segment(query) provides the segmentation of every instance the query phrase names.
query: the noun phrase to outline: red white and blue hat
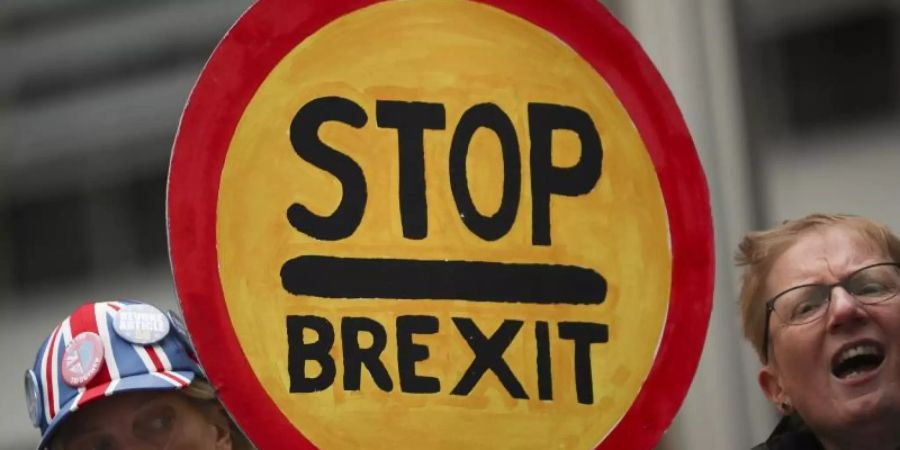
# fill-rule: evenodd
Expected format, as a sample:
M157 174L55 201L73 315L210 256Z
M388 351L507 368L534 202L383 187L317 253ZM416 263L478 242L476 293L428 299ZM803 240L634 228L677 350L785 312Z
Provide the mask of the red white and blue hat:
M93 401L128 391L164 391L181 389L190 384L196 376L202 374L180 321L171 313L165 314L151 305L131 300L90 303L78 308L51 332L39 349L33 369L25 372L25 391L29 414L35 427L40 428L42 435L38 450L46 449L56 429L69 415Z

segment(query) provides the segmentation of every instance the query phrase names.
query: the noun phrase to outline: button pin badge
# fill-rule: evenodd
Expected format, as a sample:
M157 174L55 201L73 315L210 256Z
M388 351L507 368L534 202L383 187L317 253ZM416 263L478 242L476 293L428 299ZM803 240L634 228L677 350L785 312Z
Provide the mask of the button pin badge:
M41 396L36 375L33 370L26 370L24 382L27 407L30 419L34 427L40 427L40 419L43 411L42 408Z
M160 341L167 336L170 330L170 322L166 315L154 306L143 304L133 304L124 307L116 313L113 324L115 332L123 339L134 344L143 345L150 345Z
M81 387L86 385L98 374L104 360L104 348L100 337L95 332L82 332L71 341L64 351L61 371L63 379L70 387Z
M178 337L186 347L190 350L191 354L195 353L194 347L182 317L175 311L170 310L165 313L170 322L172 330L174 329Z

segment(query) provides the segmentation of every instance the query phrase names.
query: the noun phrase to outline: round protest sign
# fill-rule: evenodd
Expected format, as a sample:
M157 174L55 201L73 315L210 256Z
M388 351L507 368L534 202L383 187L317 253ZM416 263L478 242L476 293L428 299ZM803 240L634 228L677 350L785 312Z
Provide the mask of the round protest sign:
M652 448L674 416L693 378L708 323L713 283L712 231L706 182L685 124L661 78L631 36L597 2L521 0L322 1L263 1L253 6L223 39L202 73L185 110L171 160L168 207L171 257L179 296L198 356L228 409L260 448Z

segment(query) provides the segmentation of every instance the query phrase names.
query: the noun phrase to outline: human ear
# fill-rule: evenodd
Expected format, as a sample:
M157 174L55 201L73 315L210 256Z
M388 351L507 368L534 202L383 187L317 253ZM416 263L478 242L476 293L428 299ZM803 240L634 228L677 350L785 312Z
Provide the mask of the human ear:
M766 398L784 415L789 415L792 411L790 399L782 385L778 370L769 363L760 369L758 376L758 382Z
M232 442L232 431L230 421L221 406L217 406L210 416L210 423L215 429L215 450L231 450L233 445Z

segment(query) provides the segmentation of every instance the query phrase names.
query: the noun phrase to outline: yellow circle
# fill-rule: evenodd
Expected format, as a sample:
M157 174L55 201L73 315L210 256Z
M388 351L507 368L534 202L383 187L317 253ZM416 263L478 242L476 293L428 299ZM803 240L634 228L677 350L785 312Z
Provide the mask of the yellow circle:
M255 93L235 131L222 172L217 213L217 245L223 294L241 347L264 388L291 423L319 448L593 448L609 433L634 401L654 360L668 306L671 265L666 212L655 171L642 140L622 104L599 74L564 42L531 23L490 6L454 0L379 3L340 17L297 45L281 60ZM609 285L605 301L599 305L549 305L448 300L327 299L289 294L281 284L280 271L285 262L303 255L563 264L589 268L603 275ZM498 105L514 124L521 154L521 197L512 229L497 241L484 241L468 229L454 203L448 168L450 142L459 119L469 107L488 102ZM550 103L578 108L590 116L603 142L602 176L589 193L576 196L553 195L550 203L551 245L532 245L528 102ZM361 129L330 121L319 129L320 140L354 160L365 174L368 197L362 220L351 236L333 241L317 240L295 229L286 218L289 206L298 202L322 217L331 214L342 200L342 184L332 174L300 158L289 140L290 123L299 109L315 99L332 96L349 99L364 110L368 120ZM446 129L424 131L424 148L428 229L425 239L404 239L399 206L399 170L397 130L377 127L375 103L378 99L440 103L446 110ZM286 317L309 314L327 319L337 334L330 354L338 368L332 385L316 393L290 393ZM490 369L467 395L452 395L452 390L473 359L473 352L454 324L457 317L469 318L489 337L507 320L523 321L522 328L503 353L503 359L524 389L529 399L514 399ZM364 367L359 390L344 390L340 325L344 317L366 317L379 322L387 332L387 345L380 358L394 383L390 392L380 390ZM398 384L396 318L405 315L429 315L439 320L438 333L415 335L415 343L428 346L430 357L416 364L416 373L440 379L440 391L429 394L404 393ZM487 216L499 208L503 181L500 147L495 134L483 130L476 132L468 151L469 190L478 211ZM574 340L560 338L558 324L569 320L607 325L609 341L590 345L592 402L579 402L576 393ZM553 400L539 399L535 323L548 323ZM565 168L579 162L581 145L575 133L556 132L552 141L552 165ZM319 368L307 363L313 376ZM361 334L360 346L370 345Z

